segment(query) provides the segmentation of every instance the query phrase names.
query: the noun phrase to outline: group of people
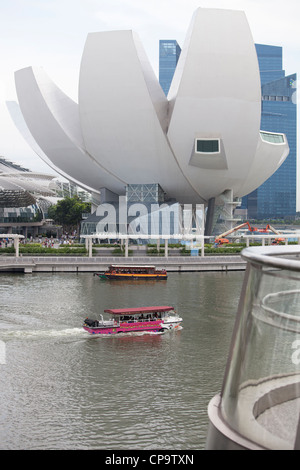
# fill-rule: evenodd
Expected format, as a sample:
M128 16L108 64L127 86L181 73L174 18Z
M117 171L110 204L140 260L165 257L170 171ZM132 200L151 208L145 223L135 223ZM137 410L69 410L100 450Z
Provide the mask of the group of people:
M0 239L0 248L7 248L9 246L10 240L7 238L3 239Z
M156 313L146 315L142 314L139 316L123 316L121 317L121 321L135 322L138 321L153 321L158 319L161 318L160 314L158 314L155 312Z

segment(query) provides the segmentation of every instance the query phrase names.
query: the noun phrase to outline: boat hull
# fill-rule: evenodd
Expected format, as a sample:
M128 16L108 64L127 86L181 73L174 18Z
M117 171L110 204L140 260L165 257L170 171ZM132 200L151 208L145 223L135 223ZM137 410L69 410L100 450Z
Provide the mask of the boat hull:
M141 274L127 273L113 274L105 273L103 274L97 274L98 277L102 279L119 280L128 280L132 279L137 280L148 280L146 279L153 280L166 280L168 275L164 274Z
M175 329L179 327L181 322L181 318L180 320L172 321L167 323L160 320L155 321L133 322L125 322L118 325L106 327L104 326L96 327L92 327L85 325L83 325L84 330L93 335L113 335L121 333L143 332L160 332L168 330Z

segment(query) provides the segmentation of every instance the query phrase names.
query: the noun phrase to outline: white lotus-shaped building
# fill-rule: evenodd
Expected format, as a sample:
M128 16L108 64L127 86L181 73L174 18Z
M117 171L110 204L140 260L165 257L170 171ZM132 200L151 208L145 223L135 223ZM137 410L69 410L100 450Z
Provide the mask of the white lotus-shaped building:
M177 66L168 97L164 94L137 35L131 31L97 32L88 35L83 54L80 71L78 104L66 96L47 76L42 69L29 67L16 72L15 80L19 104L26 124L35 142L35 150L59 173L85 188L98 194L104 187L118 195L124 195L127 185L139 183L145 184L158 183L167 195L181 203L206 203L230 189L234 198L245 195L260 186L280 165L288 155L289 149L285 135L271 133L260 129L261 111L261 88L257 55L249 26L245 14L239 11L198 8L194 15Z

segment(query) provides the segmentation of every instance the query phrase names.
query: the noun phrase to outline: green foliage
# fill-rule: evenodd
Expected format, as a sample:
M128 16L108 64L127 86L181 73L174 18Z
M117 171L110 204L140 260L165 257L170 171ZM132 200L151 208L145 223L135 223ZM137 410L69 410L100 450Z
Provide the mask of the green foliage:
M55 223L62 225L64 230L71 231L78 227L82 219L82 214L90 211L90 203L85 203L80 200L78 196L73 196L72 198L68 197L59 201L56 205L51 206L48 210L48 216L53 219Z
M239 246L241 247L235 246L223 246L221 247L215 247L205 248L205 254L232 254L239 253L246 247L244 246Z
M121 245L117 244L101 243L99 244L93 244L93 247L98 248L107 248L114 249L118 247L121 247L119 246Z
M113 254L117 254L118 256L118 254L125 255L125 247L117 247L115 248L114 248L112 252ZM131 255L132 255L132 250L128 250L128 254Z
M12 245L11 247L1 247L0 250L0 254L6 254L15 253L15 249Z
M160 248L159 250L156 248L148 248L147 251L148 254L156 254L161 253L159 254L164 254L165 250L164 248Z
M181 248L183 245L180 243L169 243L168 246L168 248ZM157 244L155 243L156 244L151 243L147 244L147 247L150 248L157 248ZM164 249L165 248L165 244L163 243L164 244L160 244L160 247Z
M20 245L22 249L23 248L30 248L35 247L39 247L43 246L39 243L30 243L26 244L22 244Z
M81 254L86 254L87 250L84 248L74 248L70 246L67 246L60 248L45 247L39 246L29 246L25 247L21 246L19 250L20 254L46 254L57 255L70 254L74 255Z

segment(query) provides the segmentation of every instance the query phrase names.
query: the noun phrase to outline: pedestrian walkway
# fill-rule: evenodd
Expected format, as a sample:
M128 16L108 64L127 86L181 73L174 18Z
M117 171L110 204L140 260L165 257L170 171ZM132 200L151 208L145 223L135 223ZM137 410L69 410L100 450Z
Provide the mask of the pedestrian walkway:
M113 256L97 257L75 257L71 256L67 257L59 256L54 257L32 256L15 257L3 256L0 257L0 272L21 271L25 273L44 272L73 272L77 273L82 272L94 272L106 270L110 264L153 265L164 268L169 272L217 271L228 271L245 270L246 264L239 255L227 256L208 256L204 257L174 256L169 258L159 257L117 257Z

